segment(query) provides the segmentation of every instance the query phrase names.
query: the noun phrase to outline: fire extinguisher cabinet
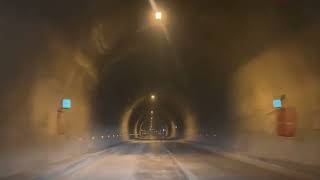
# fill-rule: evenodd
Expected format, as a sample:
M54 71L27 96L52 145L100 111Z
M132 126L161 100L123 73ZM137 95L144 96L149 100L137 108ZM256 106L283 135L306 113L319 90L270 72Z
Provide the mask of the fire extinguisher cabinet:
M282 108L278 110L277 125L277 132L279 136L288 137L294 137L296 133L296 119L297 115L296 110L295 108Z

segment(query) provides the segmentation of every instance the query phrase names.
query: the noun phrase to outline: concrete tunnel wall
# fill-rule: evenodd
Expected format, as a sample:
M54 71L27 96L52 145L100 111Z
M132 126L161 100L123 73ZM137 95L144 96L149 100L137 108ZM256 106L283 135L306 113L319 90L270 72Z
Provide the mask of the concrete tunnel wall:
M3 51L0 53L0 80L1 84L0 99L1 128L0 137L6 144L2 149L12 149L17 150L17 146L26 148L30 147L45 146L51 144L57 147L62 147L65 140L69 138L76 139L80 137L88 137L93 130L92 103L92 97L99 81L95 64L97 58L101 53L101 46L98 42L100 36L95 25L86 26L72 35L59 25L52 22L47 22L40 18L35 18L33 14L19 15L14 14L14 8L11 7L7 9L2 9L3 17L5 21L1 21L0 46ZM70 98L72 101L72 108L63 112L62 119L64 119L65 132L63 136L58 133L57 111L61 106L61 102L62 98ZM117 127L112 126L113 131L117 131ZM81 36L81 40L78 40L78 36Z
M0 35L0 46L3 51L0 55L0 81L1 85L0 98L0 113L1 117L0 136L2 143L0 150L1 167L0 176L9 176L23 169L37 165L38 161L45 162L64 160L72 155L77 155L100 149L112 144L120 143L119 137L101 141L100 135L108 135L100 133L94 142L91 137L95 132L92 114L92 95L99 82L94 64L96 55L96 42L94 29L87 34L82 36L89 42L84 42L86 48L71 41L60 30L54 29L51 25L39 23L31 23L29 17L18 17L14 19L8 15L8 27L5 23L0 25L4 31ZM72 102L72 108L64 111L62 117L65 127L63 135L58 132L58 123L57 118L62 98L70 98ZM110 126L108 130L114 134L119 128L115 126ZM14 30L10 29L14 26Z
M71 110L64 110L63 117L65 120L66 130L66 134L74 135L88 132L90 116L90 92L95 85L96 81L95 77L90 75L91 69L83 65L88 60L81 52L66 45L62 41L58 43L48 42L50 46L46 52L43 52L34 58L39 60L41 65L35 64L25 67L22 72L18 72L19 76L17 76L6 85L6 90L2 97L3 112L6 118L7 124L2 127L2 132L7 138L15 141L20 139L24 136L39 139L47 139L43 137L57 136L57 112L61 105L61 98L71 98L73 106ZM30 63L35 63L34 59L29 60ZM14 69L10 69L11 73L16 73ZM5 65L1 68L7 68Z
M320 113L319 109L320 95L320 76L318 68L320 68L319 51L312 48L319 39L317 33L320 27L312 27L302 33L298 34L296 38L289 41L282 42L272 48L266 49L254 57L247 63L240 66L233 74L229 84L229 100L227 109L230 114L230 122L233 128L231 136L222 135L209 139L210 143L217 143L218 146L244 153L253 156L266 159L286 161L312 165L320 165L320 146L319 142L320 134ZM284 107L294 107L297 112L297 128L295 137L282 137L277 134L277 114L272 104L272 100L281 96L285 95Z
M85 136L91 133L93 124L92 97L99 82L98 68L96 64L100 56L106 54L107 45L102 41L108 41L108 45L112 46L117 34L123 32L123 24L111 25L119 30L111 36L104 36L103 33L111 33L102 30L102 25L98 17L94 22L83 21L87 16L88 10L86 4L79 3L75 10L76 14L79 7L80 16L69 16L69 3L58 13L46 10L52 6L61 5L51 2L48 6L39 2L39 7L35 7L30 3L7 1L0 6L1 14L1 20L0 46L2 50L0 54L0 81L1 85L0 98L0 112L2 121L0 134L7 143L18 145L21 141L27 144L36 140L41 142L54 141L61 138L57 131L57 111L60 107L62 98L70 98L72 102L72 109L64 111L63 116L66 128L65 135L74 137ZM112 26L108 23L103 23L105 27ZM57 14L64 14L67 18L62 17ZM119 130L113 126L114 131ZM125 17L115 17L120 19Z

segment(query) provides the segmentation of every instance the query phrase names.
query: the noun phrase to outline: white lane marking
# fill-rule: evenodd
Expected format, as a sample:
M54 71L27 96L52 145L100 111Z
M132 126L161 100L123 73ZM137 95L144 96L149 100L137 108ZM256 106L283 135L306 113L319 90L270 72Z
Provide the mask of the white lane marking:
M133 169L131 173L132 174L129 180L136 180L135 175L137 170L138 164L137 166L138 162L138 159L141 158L137 155L136 157L135 155L135 161L134 165L135 164ZM138 144L138 149L137 152L136 150L137 154L142 154L144 150L145 146L146 148L145 144L141 144L139 146Z
M181 163L175 158L173 153L167 148L164 145L164 147L169 155L175 162L181 170L187 177L190 180L198 180L198 178L190 171Z

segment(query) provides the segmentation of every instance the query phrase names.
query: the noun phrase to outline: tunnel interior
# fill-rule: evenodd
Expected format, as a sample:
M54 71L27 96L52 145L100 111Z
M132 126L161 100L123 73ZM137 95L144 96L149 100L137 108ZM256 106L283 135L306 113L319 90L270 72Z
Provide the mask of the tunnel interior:
M228 149L241 151L261 158L280 159L309 164L319 164L319 121L320 79L318 46L320 25L319 4L299 1L260 1L248 0L236 2L218 1L174 1L162 0L156 1L158 8L162 10L164 19L159 22L153 18L154 7L147 1L94 1L78 0L46 2L38 0L23 2L16 0L5 0L0 2L0 59L0 113L1 119L0 134L7 146L3 147L8 152L19 147L36 147L43 144L52 146L73 139L91 139L112 135L120 135L122 141L156 139L205 141ZM272 100L283 95L286 97L285 107L297 109L297 124L295 137L285 138L277 134L277 112L272 105ZM61 101L64 97L72 100L72 109L61 109ZM304 149L310 149L310 153L304 153Z
M158 103L152 101L156 101L154 100L146 98L144 101L137 105L137 107L133 107L132 113L130 117L129 116L128 132L137 138L142 137L143 133L145 133L151 130L155 134L160 134L164 136L169 138L182 137L183 133L184 126L183 122L184 116L183 112L176 107L171 104L163 102L163 100L157 99ZM180 127L178 128L175 127Z

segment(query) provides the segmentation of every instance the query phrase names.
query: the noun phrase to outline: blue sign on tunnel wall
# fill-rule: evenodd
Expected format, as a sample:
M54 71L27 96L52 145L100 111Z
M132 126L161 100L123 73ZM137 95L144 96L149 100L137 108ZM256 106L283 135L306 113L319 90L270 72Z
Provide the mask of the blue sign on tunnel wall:
M71 107L71 99L63 99L62 102L62 108L65 109L70 109Z
M281 99L274 99L273 102L273 107L277 109L280 109L282 107L282 103Z

